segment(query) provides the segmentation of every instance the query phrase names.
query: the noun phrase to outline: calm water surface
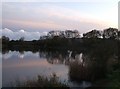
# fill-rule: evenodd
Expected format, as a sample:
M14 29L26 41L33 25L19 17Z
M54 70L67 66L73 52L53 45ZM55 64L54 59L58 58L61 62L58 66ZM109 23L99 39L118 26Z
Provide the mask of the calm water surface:
M72 52L69 52L64 55L64 56L58 53L53 54L49 52L36 52L34 53L30 51L25 52L12 51L8 51L10 52L5 53L2 55L3 71L3 87L7 87L10 86L10 83L16 80L21 80L23 81L27 79L32 79L37 77L37 75L41 75L49 77L52 73L56 73L56 74L62 82L66 81L70 86L79 87L83 87L90 86L90 83L84 82L84 81L80 83L75 82L71 82L69 79L68 73L69 71L69 66L68 66L70 61L71 57ZM78 56L80 60L80 58L82 55L83 54L79 54Z

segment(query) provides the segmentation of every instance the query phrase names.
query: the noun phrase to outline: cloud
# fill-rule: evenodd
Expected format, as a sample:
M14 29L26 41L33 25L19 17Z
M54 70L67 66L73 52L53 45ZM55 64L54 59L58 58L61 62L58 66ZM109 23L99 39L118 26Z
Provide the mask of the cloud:
M72 3L68 3L68 5L64 4L66 3L4 3L3 6L3 28L8 27L6 28L14 29L12 28L21 29L26 29L30 31L36 30L41 31L42 29L45 30L49 31L50 30L61 30L72 29L76 29L83 33L84 32L85 32L92 29L103 29L103 28L111 26L111 23L110 26L108 21L107 23L105 19L106 17L103 19L102 20L103 17L99 15L100 16L93 15L97 13L93 13L90 11L87 12L85 8L81 9L82 7L79 6L83 4L81 3L77 4L77 8L75 7L73 8L74 5L76 5L76 3L70 4ZM79 7L80 9L78 9Z
M110 27L117 27L116 18L116 6L114 10L113 6L115 5L111 5L103 3L67 3L69 4L61 3L24 3L19 3L13 2L15 3L6 2L8 3L3 3L3 8L2 27L11 29L11 31L8 33L14 34L14 32L10 32L13 31L17 31L22 34L26 35L26 39L29 39L38 38L39 34L40 33L45 31L47 32L51 30L63 30L70 29L74 30L75 29L82 33L89 31L89 30L98 29L98 30L103 29ZM38 34L34 37L30 36L26 33L30 31L35 34ZM9 34L11 38L16 39L16 37L12 35ZM24 29L23 32L19 31L19 29ZM111 11L111 6L113 9L113 11ZM114 13L114 17L113 15L112 13ZM21 34L19 37L20 38ZM95 7L97 8L94 8ZM37 32L39 33L36 33Z
M46 32L41 32L43 33L37 32L29 32L22 29L16 32L12 31L11 29L5 28L3 29L1 29L0 32L2 32L2 35L9 37L11 41L13 38L13 40L17 40L21 38L22 37L26 38L24 39L27 40L37 40L41 37L39 36L45 35L48 33Z
M35 28L36 29L37 28L37 29L43 28L43 29L51 29L52 30L53 29L67 28L66 26L62 26L61 24L58 24L51 21L51 22L50 21L45 21L45 22L36 22L36 21L20 21L20 20L18 21L17 20L4 20L4 24L8 24L12 26L12 25L14 26L14 25L21 26L21 27L25 27L25 28L31 27L31 28ZM13 24L15 24L13 25Z

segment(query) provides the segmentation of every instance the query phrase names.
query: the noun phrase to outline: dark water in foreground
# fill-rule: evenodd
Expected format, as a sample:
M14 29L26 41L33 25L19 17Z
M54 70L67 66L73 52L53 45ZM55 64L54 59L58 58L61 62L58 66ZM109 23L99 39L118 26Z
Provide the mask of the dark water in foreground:
M18 52L20 51L9 51L7 52L2 54L3 74L3 79L2 84L3 82L3 87L9 87L11 83L17 80L23 81L28 79L32 79L37 77L37 75L41 75L49 77L53 73L57 73L55 74L59 77L60 81L68 83L69 86L74 87L80 87L84 89L86 87L91 86L91 84L90 82L82 81L81 83L75 82L70 80L69 75L69 66L70 62L77 60L80 60L78 61L83 62L82 58L83 54L82 53L76 54L74 53L73 55L72 51L68 51L66 52L67 53L61 54L57 52L54 53L50 52L34 52L34 53L30 51Z

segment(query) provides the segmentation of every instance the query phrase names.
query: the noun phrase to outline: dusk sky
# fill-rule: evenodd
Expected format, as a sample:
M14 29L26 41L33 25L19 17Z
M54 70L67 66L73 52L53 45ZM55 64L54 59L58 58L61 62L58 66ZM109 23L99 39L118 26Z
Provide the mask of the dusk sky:
M91 2L87 0L86 2L75 0L73 3L73 0L70 0L68 3L68 0L61 2L59 0L52 2L47 2L50 0L48 0L45 2L36 2L39 0L35 0L32 2L33 0L26 0L26 2L17 2L19 0L12 0L15 2L8 2L8 0L5 0L2 4L2 29L0 30L2 33L2 34L7 36L11 38L12 39L18 39L22 36L24 36L26 40L38 39L40 35L45 35L48 31L53 30L64 30L68 29L73 30L77 30L81 33L87 32L94 29L101 30L110 27L118 28L118 0L107 0L103 2L98 1L94 1L94 0Z

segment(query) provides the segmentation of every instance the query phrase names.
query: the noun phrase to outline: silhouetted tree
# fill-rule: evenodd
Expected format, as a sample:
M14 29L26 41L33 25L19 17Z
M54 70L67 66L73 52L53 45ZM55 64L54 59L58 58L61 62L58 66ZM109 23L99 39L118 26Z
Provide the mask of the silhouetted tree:
M49 38L54 38L52 37L59 36L60 35L60 31L51 31L49 32L48 32L47 36L48 34Z
M66 30L65 33L65 37L68 38L79 38L79 36L80 36L78 31L77 30L71 31L73 30Z
M49 38L49 36L40 36L40 39L38 40L45 40Z
M6 41L8 42L9 41L9 37L3 36L2 35L2 40L3 42Z
M21 41L23 42L25 38L23 37L22 37L18 40Z
M79 38L80 36L79 32L77 30L71 31L73 30L67 30L65 31L50 31L48 34L49 39L50 38L55 38L53 37L57 36L61 38Z
M103 32L103 38L109 39L108 38L114 39L118 38L118 29L114 28L107 28L109 29L105 29Z
M120 31L118 31L118 40L120 40Z
M102 36L100 32L101 31L95 30L93 30L84 34L83 35L84 38L100 38Z

